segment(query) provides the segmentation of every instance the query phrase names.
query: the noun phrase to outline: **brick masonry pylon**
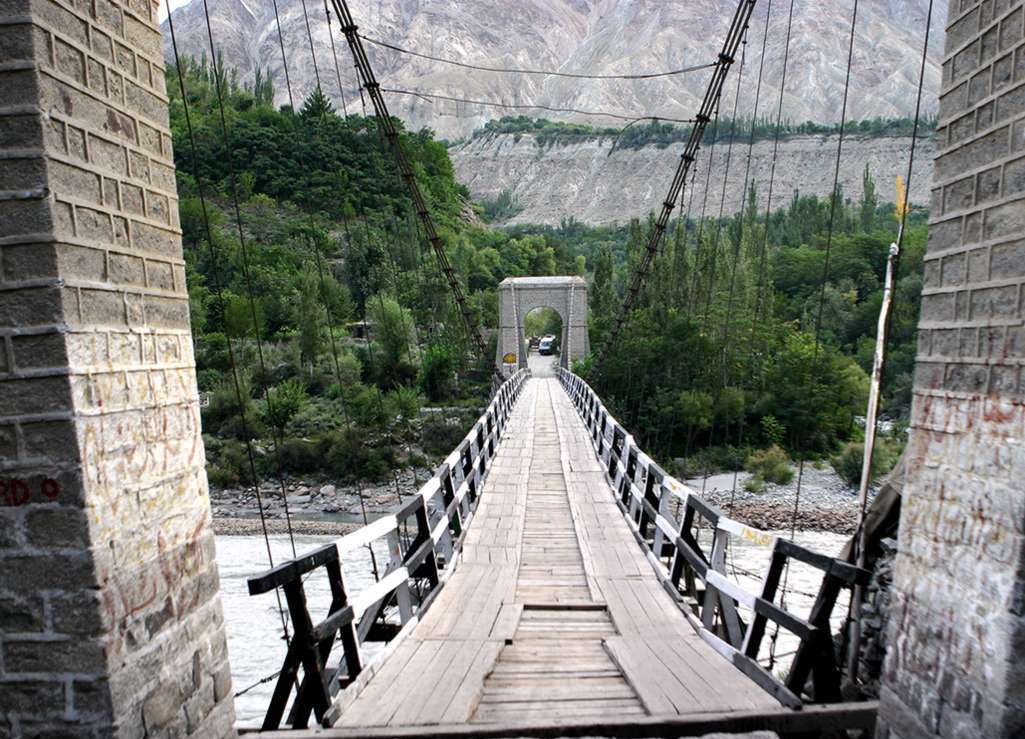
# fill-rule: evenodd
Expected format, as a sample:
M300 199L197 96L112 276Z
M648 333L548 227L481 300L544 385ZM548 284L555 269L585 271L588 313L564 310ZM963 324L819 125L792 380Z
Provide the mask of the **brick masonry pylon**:
M0 11L0 736L233 736L232 694L212 535L181 240L157 4L146 0L3 0Z
M925 265L908 463L890 617L891 628L882 689L878 736L890 739L920 737L1019 737L1025 735L1025 377L1025 293L1025 8L1020 0L951 0L947 31L931 209L931 224Z
M589 351L587 283L578 276L508 277L499 284L499 323L496 348L496 366L508 376L520 368L527 366L526 350L523 323L530 312L537 308L549 308L558 312L563 324L563 334L560 340L561 352L559 361L561 366L570 368L573 361L586 357ZM513 357L513 362L504 362L509 354Z

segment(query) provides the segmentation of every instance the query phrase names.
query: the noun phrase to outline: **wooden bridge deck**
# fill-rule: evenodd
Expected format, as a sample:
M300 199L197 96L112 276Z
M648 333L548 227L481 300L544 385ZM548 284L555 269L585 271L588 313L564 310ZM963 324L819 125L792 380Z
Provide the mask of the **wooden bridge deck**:
M397 643L370 679L344 703L336 728L409 727L615 720L741 712L789 712L702 640L658 581L615 502L584 425L557 379L532 379L523 390L486 481L485 491L466 536L460 562L435 602L407 637Z

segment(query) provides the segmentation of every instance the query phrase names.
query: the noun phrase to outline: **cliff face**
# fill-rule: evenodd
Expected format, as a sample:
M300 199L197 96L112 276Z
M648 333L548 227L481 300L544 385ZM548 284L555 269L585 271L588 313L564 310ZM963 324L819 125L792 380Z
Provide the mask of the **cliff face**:
M683 150L684 144L613 150L613 139L605 138L541 148L532 135L499 134L479 137L450 151L458 180L468 186L475 199L493 198L508 189L524 209L508 222L556 224L569 217L591 224L622 222L660 209ZM774 208L788 204L794 191L828 197L831 188L837 144L837 136L793 136L781 142L777 161L773 200ZM841 162L841 182L846 198L861 198L863 169L868 164L881 202L893 201L895 176L906 176L910 137L846 137ZM699 156L691 215L699 216L711 154L713 175L707 200L707 214L717 215L722 193L727 147L723 142L704 148ZM745 144L734 144L725 200L726 213L737 212L744 200L743 185L749 147ZM912 204L928 205L933 147L930 139L919 139L911 190ZM755 142L751 157L751 177L758 190L760 207L764 208L772 161L772 140Z
M608 74L649 73L714 62L737 4L734 0L353 0L349 4L362 34L421 53L480 65ZM383 87L510 104L598 110L630 116L692 117L708 84L709 70L648 80L590 80L485 72L445 65L367 44L368 56ZM913 110L928 0L861 0L849 112L852 119L907 116ZM852 0L800 2L796 4L784 111L789 120L831 122L839 118ZM277 103L288 102L273 0L208 0L215 44L228 66L237 68L243 80L251 80L257 66L271 71ZM323 2L306 0L315 55L310 52L301 0L277 0L288 70L297 103L314 89L317 80L340 109L343 98L338 85ZM550 113L540 110L505 110L466 103L432 101L389 92L389 108L413 129L428 125L449 140L467 136L486 121L513 112L604 125L623 125L615 119ZM180 52L209 57L202 2L195 0L173 12ZM782 65L787 3L773 3L764 73L773 94L763 99L762 116L773 106ZM750 115L767 3L759 2L752 20L740 115ZM345 101L350 111L360 109L351 57L332 11L332 21ZM942 45L934 42L927 70L928 110L933 110L940 79L939 57ZM932 26L938 31L946 21L947 3L937 3ZM725 99L732 100L737 73L732 71Z

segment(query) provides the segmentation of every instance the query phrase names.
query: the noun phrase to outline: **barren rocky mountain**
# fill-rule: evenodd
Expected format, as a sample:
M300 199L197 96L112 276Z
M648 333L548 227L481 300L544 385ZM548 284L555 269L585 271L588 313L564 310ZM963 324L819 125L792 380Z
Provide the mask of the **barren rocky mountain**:
M363 34L420 53L485 65L609 74L633 74L682 68L713 61L736 6L735 0L354 0L349 4ZM441 64L368 44L370 58L383 87L501 103L603 111L632 116L692 117L706 85L708 70L649 80L585 80L483 72ZM850 111L852 118L907 116L913 108L928 0L863 0L860 4ZM796 0L788 82L784 101L785 115L792 120L834 121L839 118L852 0ZM343 92L339 91L323 0L305 0L316 53L311 55L302 0L277 0L290 79L297 98L313 90L318 76L326 93L351 110L360 106L351 59L333 12L332 21ZM208 0L215 43L228 65L238 68L244 80L251 79L257 67L270 68L278 102L288 102L273 0ZM488 120L512 112L469 103L435 101L389 92L389 107L412 127L430 126L450 140L464 137ZM175 28L182 53L210 56L201 2L196 0L174 11ZM774 90L782 65L787 3L773 3L765 66L766 85ZM751 29L740 114L752 113L753 88L768 2L758 2ZM938 90L940 43L935 39L927 72L928 90ZM524 114L609 125L615 120L521 109ZM943 28L947 4L938 2L932 28ZM774 104L770 96L763 98L759 116L767 115Z
M542 145L532 135L496 134L479 136L450 150L458 181L467 185L476 200L494 199L507 189L522 210L509 223L559 224L562 219L571 217L588 224L610 224L659 210L684 148L682 143L662 147L650 145L635 149L614 149L613 137L598 137L578 143ZM774 208L787 206L795 190L803 194L829 196L837 147L837 135L786 137L780 144L773 198ZM840 180L846 197L856 200L862 195L862 175L866 163L876 184L879 201L894 202L896 175L906 176L911 137L850 137L844 142ZM707 147L698 158L698 174L693 190L692 215L697 216L705 199L704 190L710 154L715 175L710 183L706 209L709 215L717 215L722 192L727 146L721 142L715 148ZM910 195L913 205L928 205L933 153L932 140L920 137ZM732 214L742 207L748 145L734 146L729 176L726 182L725 213ZM772 154L772 141L757 141L752 149L751 177L758 190L760 207L764 208Z

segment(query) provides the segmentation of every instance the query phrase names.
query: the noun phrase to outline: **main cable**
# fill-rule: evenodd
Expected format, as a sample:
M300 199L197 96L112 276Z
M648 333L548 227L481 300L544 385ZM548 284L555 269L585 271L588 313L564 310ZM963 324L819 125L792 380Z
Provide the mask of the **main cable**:
M496 67L474 64L413 51L360 33L359 37L368 43L408 55L435 62L478 71L517 74L560 77L575 79L608 80L644 80L682 75L714 67L716 63L712 62L678 69L652 73L624 74L598 74L565 72L550 70Z
M408 157L404 150L398 133L381 93L381 88L376 79L346 0L331 0L342 24L342 29L354 59L360 84L361 97L364 89L370 97L382 132L390 147L402 177L405 181L438 263L447 280L451 292L458 305L466 329L478 354L484 357L487 347L468 305L461 286L457 279L447 256L444 243L436 228Z
M673 212L680 191L694 162L704 132L718 103L726 77L733 63L754 7L755 0L740 0L718 58L695 123L660 213L649 238L645 253L636 270L615 322L597 356L589 374L589 379L593 379L628 321L633 307Z
M382 88L382 92L417 97L431 102L435 100L478 105L488 107L516 110L543 110L548 112L574 114L595 117L604 117L627 121L634 123L645 120L664 121L669 123L690 124L695 123L695 119L684 119L658 115L630 116L616 113L572 108L564 108L549 106L541 104L526 104L504 103L491 101L462 98L434 93L426 93L421 91L392 88Z

